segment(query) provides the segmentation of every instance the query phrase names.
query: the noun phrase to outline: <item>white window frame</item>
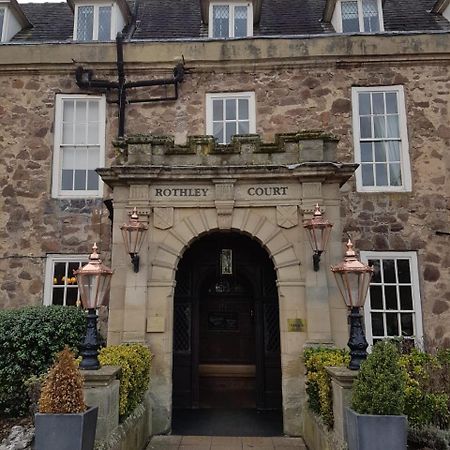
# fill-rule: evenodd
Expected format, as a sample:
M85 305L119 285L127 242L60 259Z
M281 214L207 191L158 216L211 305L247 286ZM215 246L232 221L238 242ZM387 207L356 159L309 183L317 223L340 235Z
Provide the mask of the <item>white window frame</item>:
M100 7L111 7L111 13L110 36L110 40L114 40L116 33L116 18L115 3L88 3L80 3L75 6L74 22L73 33L73 40L78 41L77 33L78 29L78 19L79 7L90 6L94 7L93 26L93 34L92 41L98 41L99 23L99 11ZM82 40L81 42L90 42Z
M234 33L234 27L235 23L234 16L235 7L243 6L247 6L247 33L246 37L250 37L253 36L253 6L252 2L237 2L211 1L209 4L209 18L208 37L216 39L231 39L235 38ZM214 37L213 34L214 19L213 16L213 6L228 6L230 11L229 16L229 38L222 38ZM238 37L239 39L244 37Z
M3 22L2 27L0 30L0 42L2 42L6 41L7 31L6 32L7 24L8 8L4 6L0 6L0 11L3 11Z
M206 135L213 135L213 100L218 99L222 100L231 99L248 99L249 115L249 134L256 134L256 109L255 92L229 92L225 93L206 93Z
M411 192L412 188L411 169L409 151L409 145L404 90L402 85L395 85L393 86L378 86L356 87L352 88L353 137L354 139L354 146L355 162L360 165L356 171L357 192ZM399 118L400 148L400 163L402 182L401 186L364 186L362 178L361 159L360 136L359 93L370 93L373 92L397 92L397 103Z
M105 161L106 117L106 100L105 96L96 96L76 94L57 94L55 102L54 141L53 165L52 170L52 198L97 198L103 196L103 182L99 178L99 186L98 190L76 190L66 191L61 189L62 158L61 155L62 131L63 103L66 100L98 100L99 104L99 158L100 162Z
M370 259L407 259L410 263L410 268L411 282L406 284L411 286L413 309L413 325L415 333L412 337L416 346L423 347L423 333L422 310L421 298L419 284L419 275L418 268L417 253L413 251L404 252L384 251L360 251L360 260L367 264ZM369 289L364 308L364 316L366 336L369 345L373 345L372 322L370 300L370 291ZM403 310L389 310L389 312L400 312ZM385 312L388 310L384 309L374 311ZM395 286L400 286L402 283L395 283ZM384 323L385 334L386 332L386 323ZM380 285L384 286L384 282Z
M53 304L52 300L53 296L53 289L54 285L53 281L54 275L54 269L55 263L66 263L75 262L88 263L88 257L86 254L80 255L54 254L48 254L46 261L45 275L44 294L44 305L49 306ZM79 290L78 292L78 300L79 298Z
M341 3L347 0L339 0L336 4L335 9L332 20L332 24L336 31L336 32L343 33L342 12ZM362 0L351 0L353 1L357 1L358 5L359 32L366 32L364 29L364 21L362 4ZM379 21L379 32L384 32L384 22L383 13L382 0L377 0L377 4Z

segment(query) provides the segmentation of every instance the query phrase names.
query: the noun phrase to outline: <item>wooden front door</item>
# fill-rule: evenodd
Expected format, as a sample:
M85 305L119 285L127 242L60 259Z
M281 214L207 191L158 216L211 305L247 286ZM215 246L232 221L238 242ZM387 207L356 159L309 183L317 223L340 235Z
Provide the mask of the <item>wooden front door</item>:
M255 241L237 234L214 233L198 241L186 252L178 268L174 303L173 362L173 408L244 408L281 409L281 373L278 302L275 273L272 263L265 252ZM223 248L231 250L233 257L232 273L224 275L220 268L219 255Z

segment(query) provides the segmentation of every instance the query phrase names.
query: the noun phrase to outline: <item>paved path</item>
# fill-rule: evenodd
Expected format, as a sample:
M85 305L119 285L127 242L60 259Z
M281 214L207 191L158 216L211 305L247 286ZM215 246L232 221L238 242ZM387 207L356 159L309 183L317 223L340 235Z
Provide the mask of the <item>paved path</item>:
M151 440L146 450L307 450L306 446L301 438L272 437L239 437L205 436L154 436Z

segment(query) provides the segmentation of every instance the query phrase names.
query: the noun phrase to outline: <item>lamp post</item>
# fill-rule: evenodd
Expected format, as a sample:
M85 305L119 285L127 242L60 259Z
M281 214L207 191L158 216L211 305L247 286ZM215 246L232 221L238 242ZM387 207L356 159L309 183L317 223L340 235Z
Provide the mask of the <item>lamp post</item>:
M97 252L97 245L94 243L91 254L89 258L89 262L78 270L73 272L76 276L82 304L87 311L87 327L86 334L80 348L80 352L82 359L79 368L86 370L96 370L100 368L100 364L98 358L98 349L97 316L96 309L102 305L108 292L109 287L113 271L102 263Z
M312 218L305 221L303 226L307 231L310 244L313 251L313 265L314 271L318 271L321 255L325 250L327 246L333 224L323 217L319 205L316 204L314 213Z
M139 272L139 252L142 246L143 241L149 227L143 223L139 222L139 217L137 213L137 208L135 207L131 215L128 223L121 226L122 235L126 250L130 255L134 270L135 273Z
M335 266L332 266L331 269L335 276L340 293L346 305L350 312L350 335L348 343L351 359L349 368L353 370L358 370L362 361L367 357L367 351L368 344L365 337L360 308L364 305L373 272L373 268L359 261L354 250L350 238L347 244L347 250L343 261Z

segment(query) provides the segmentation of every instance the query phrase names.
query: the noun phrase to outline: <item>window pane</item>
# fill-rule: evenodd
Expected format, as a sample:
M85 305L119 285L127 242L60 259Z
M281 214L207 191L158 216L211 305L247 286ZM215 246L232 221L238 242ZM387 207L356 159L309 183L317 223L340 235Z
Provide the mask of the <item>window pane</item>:
M370 303L371 309L383 309L382 294L382 290L381 286L372 286L374 285L370 286Z
M218 6L220 5L213 5L213 37L220 38L229 38L229 6L224 5Z
M388 160L392 162L399 162L400 160L400 146L398 141L387 141L386 144L388 151Z
M371 283L381 283L380 260L376 259L369 259L368 261L368 265L372 267L374 270L373 277L372 275Z
M400 286L399 288L400 300L400 306L402 310L412 310L413 308L412 291L410 286Z
M224 102L226 102L225 110L226 116L226 120L235 120L236 118L236 100L234 99L228 99Z
M399 117L396 115L390 115L388 116L387 117L387 137L392 138L398 138L400 137L399 128Z
M84 170L75 170L74 185L74 189L77 190L85 190L86 188L86 171Z
M63 168L62 172L61 187L62 190L73 190L73 181L74 171L72 170L64 170Z
M372 136L371 123L371 117L360 117L360 134L361 138L371 138Z
M373 165L371 164L363 164L361 165L362 175L362 182L363 186L374 186L374 182Z
M397 336L399 335L398 322L398 314L396 313L386 313L386 317L387 335L390 336Z
M383 282L386 283L394 283L396 282L395 269L395 261L391 259L384 259L383 262Z
M75 102L72 100L63 100L63 122L74 122L74 118Z
M380 92L382 93L373 93L372 95L373 109L373 114L377 115L380 114L385 114L384 103L384 93Z
M213 133L214 137L218 140L218 143L224 143L224 128L223 123L214 123L213 126Z
M386 186L388 185L387 172L387 165L385 164L377 164L375 165L376 179L376 185L379 186Z
M234 36L237 37L243 37L247 36L247 6L236 6L234 10L235 17L234 18L235 21L234 26Z
M413 322L413 314L411 313L404 313L406 314L401 314L401 318L402 336L412 336L414 335Z
M89 123L88 126L87 144L99 144L99 128L98 123Z
M361 161L364 162L372 162L373 160L372 147L372 143L368 142L369 143L363 142L361 144Z
M409 260L407 259L398 259L397 261L398 279L399 283L410 283L411 281L410 266Z
M67 288L66 293L66 306L75 306L76 304L77 299L78 295L78 288L74 287L75 286L71 286Z
M402 182L401 173L401 169L400 164L396 163L394 163L389 165L389 169L390 183L391 186L401 186Z
M63 305L64 292L64 288L63 287L59 287L57 288L53 288L52 297L52 304L55 305Z
M223 100L213 100L213 121L223 120Z
M240 121L238 124L238 134L249 134L249 122L247 121Z
M70 281L71 282L67 284L77 285L76 279L76 275L75 277L74 271L79 269L80 267L80 263L78 262L69 262L68 265L68 270L67 274L68 278Z
M62 144L74 144L74 128L73 123L63 123L62 136Z
M364 31L369 32L376 32L380 30L379 23L377 0L362 0L363 15L364 21Z
M64 285L65 283L66 269L66 263L62 262L59 262L54 264L54 275L53 284L56 285Z
M62 149L62 168L65 169L74 169L76 166L76 149L72 147L66 147Z
M249 118L249 100L247 99L238 99L238 108L239 120L248 120Z
M387 92L386 95L386 112L389 114L394 114L398 113L397 97L397 93L395 92Z
M76 165L75 169L80 169L85 170L89 168L88 163L88 149L85 147L78 147L76 151Z
M111 40L111 6L99 6L99 22L98 39L104 41Z
M75 104L75 121L78 123L86 123L87 121L87 103L86 101L78 100Z
M370 94L368 93L360 93L359 96L359 114L362 115L370 115L371 113L370 98Z
M377 138L382 138L386 137L385 122L385 116L375 116L373 117L374 123L374 137Z
M78 9L77 34L77 40L93 40L93 24L94 6L79 6Z
M386 153L385 146L383 142L375 142L375 161L380 162L385 162L386 160Z
M236 127L236 123L234 122L230 123L226 123L226 134L225 132L226 143L230 143L231 141L231 137L236 134L237 134Z
M359 28L358 9L358 5L356 1L346 1L342 2L341 6L342 24L343 32L356 32L360 31Z
M87 189L90 190L98 190L99 186L99 177L97 173L93 170L89 170L87 173Z
M383 315L382 313L373 313L371 314L372 324L372 335L375 336L384 336L384 332Z
M385 293L386 309L389 310L397 310L398 308L397 297L396 286L385 286L384 289Z

